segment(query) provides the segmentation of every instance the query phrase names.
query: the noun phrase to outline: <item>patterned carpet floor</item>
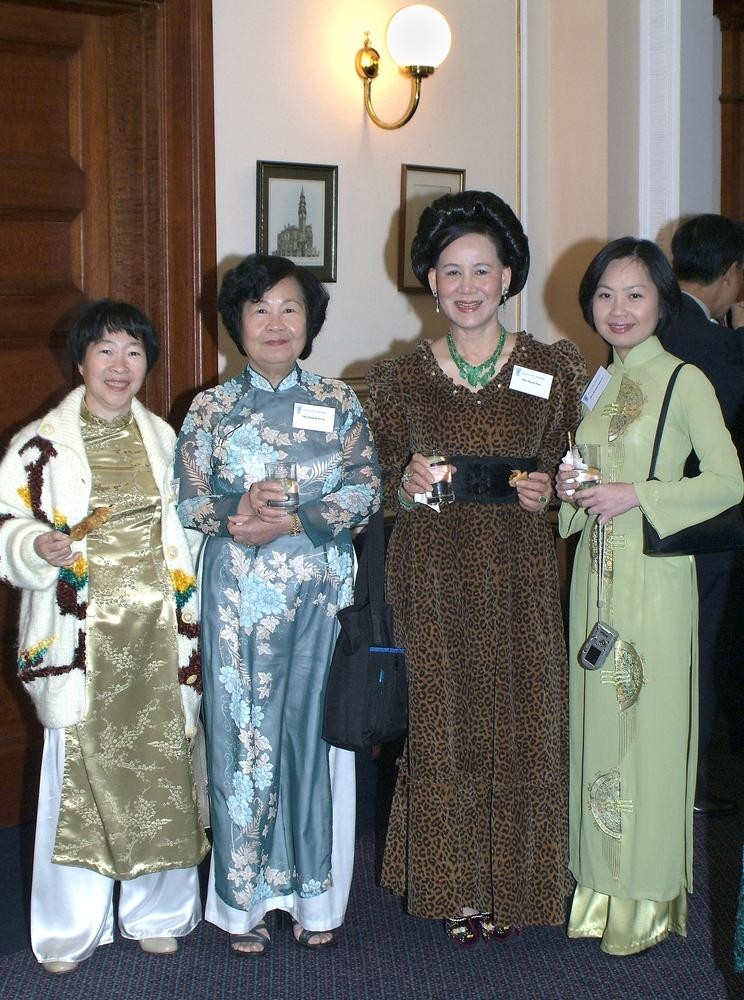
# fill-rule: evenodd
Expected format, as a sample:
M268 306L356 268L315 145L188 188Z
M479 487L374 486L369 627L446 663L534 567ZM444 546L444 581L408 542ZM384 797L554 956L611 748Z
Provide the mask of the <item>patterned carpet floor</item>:
M642 955L617 959L603 955L595 941L569 942L562 928L534 928L505 940L462 950L448 944L438 923L405 916L398 900L377 886L375 876L378 843L375 836L373 766L363 764L360 770L360 813L355 874L346 922L336 948L314 954L293 944L288 924L272 920L273 941L266 958L237 958L230 954L225 934L204 922L183 943L178 955L160 958L146 955L132 942L119 939L100 950L72 975L53 977L43 973L23 940L16 938L17 950L0 956L0 998L61 1000L208 1000L387 1000L488 1000L498 998L595 1000L744 998L744 981L733 973L731 959L734 920L744 837L743 817L695 820L695 892L690 898L688 939L673 937ZM25 920L23 902L15 890L23 879L0 860L4 899L0 928L6 947ZM720 786L744 803L744 761L721 754L714 763ZM27 867L28 849L14 866Z

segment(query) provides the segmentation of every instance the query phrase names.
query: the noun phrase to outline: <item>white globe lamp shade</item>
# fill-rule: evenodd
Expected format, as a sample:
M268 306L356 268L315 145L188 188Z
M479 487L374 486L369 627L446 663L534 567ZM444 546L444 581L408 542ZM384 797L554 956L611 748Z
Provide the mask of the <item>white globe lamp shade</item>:
M402 67L415 66L438 67L447 56L451 43L451 34L449 26L444 16L432 7L422 4L414 4L401 9L392 16L387 28L386 39L388 51L397 64Z

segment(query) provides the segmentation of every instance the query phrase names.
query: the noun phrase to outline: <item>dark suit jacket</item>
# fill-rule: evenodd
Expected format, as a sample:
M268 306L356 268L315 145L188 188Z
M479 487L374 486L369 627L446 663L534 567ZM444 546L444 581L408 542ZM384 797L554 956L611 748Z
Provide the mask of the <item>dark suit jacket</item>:
M744 330L733 330L711 322L692 296L682 293L683 304L679 316L671 327L660 339L667 350L684 361L692 363L705 373L713 385L720 402L725 422L733 437L740 459L744 459Z

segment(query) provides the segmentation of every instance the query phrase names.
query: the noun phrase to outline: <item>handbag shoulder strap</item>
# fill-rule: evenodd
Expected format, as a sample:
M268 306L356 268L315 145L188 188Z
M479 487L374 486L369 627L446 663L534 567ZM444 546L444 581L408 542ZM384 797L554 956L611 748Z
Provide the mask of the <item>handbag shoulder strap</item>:
M673 389L679 373L684 366L684 361L675 368L670 377L661 408L653 447L648 477L649 481L655 477L655 467L668 409L672 394Z
M385 547L384 542L384 511L382 507L371 516L365 533L357 571L355 586L355 604L365 604L368 599L372 610L380 609L384 602Z

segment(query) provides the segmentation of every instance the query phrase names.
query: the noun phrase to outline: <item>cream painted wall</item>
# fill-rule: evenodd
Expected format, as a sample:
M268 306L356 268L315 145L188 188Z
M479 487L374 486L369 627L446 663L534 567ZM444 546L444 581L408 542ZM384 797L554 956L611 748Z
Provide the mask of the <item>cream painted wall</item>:
M523 107L525 120L523 154L523 217L531 242L533 265L525 296L525 326L539 339L552 340L563 335L577 343L593 368L604 359L607 352L584 323L575 297L580 278L592 256L606 241L608 209L608 0L534 0L523 0Z
M606 357L604 347L584 323L575 300L579 279L592 254L610 237L639 230L640 13L644 4L678 11L681 18L679 211L718 211L720 32L708 4L698 0L520 0L442 0L438 4L453 29L452 51L442 67L423 86L421 105L413 121L398 132L383 132L366 119L353 59L367 29L386 62L373 91L376 109L384 118L398 118L407 101L409 82L396 73L384 49L384 25L403 0L278 0L262 6L255 0L214 0L218 260L222 270L255 248L255 161L259 159L339 164L338 282L329 285L331 304L325 329L317 341L309 365L325 374L358 377L376 358L407 351L419 337L441 331L428 296L398 293L396 283L400 165L406 163L466 168L468 186L494 189L519 210L531 243L532 266L518 318L513 305L506 315L507 326L519 324L544 341L567 335L581 347L592 369ZM521 177L517 170L515 106L518 92L522 92ZM521 7L521 79L517 88L515 56L515 11ZM237 370L243 362L224 335L225 373Z
M402 5L399 0L274 0L269 5L250 0L214 0L215 103L218 261L221 271L255 249L255 187L256 159L339 165L338 281L328 285L331 297L327 322L314 347L308 366L328 375L360 376L376 358L407 351L420 336L441 332L429 295L397 292L397 216L400 198L400 171L403 163L465 168L467 187L493 189L513 204L516 191L515 104L515 0L441 0L437 5L449 21L453 37L451 53L436 74L424 82L420 107L412 122L399 131L386 132L371 124L363 110L362 85L354 70L354 57L367 29L385 62L373 90L375 109L383 118L397 119L407 103L410 83L396 72L383 44L387 19ZM220 344L226 355L222 375L235 372L243 363L224 334Z
M679 159L679 212L719 211L720 161L719 95L720 91L720 30L710 5L697 0L541 0L522 0L523 70L522 74L523 134L522 217L531 240L533 263L524 298L525 326L544 340L564 335L577 342L592 370L606 359L605 347L583 321L576 299L579 280L591 257L607 240L623 234L640 232L640 199L639 122L644 99L640 93L641 10L679 15L681 25L678 147L668 151ZM668 219L656 235L665 247L678 218Z
M720 127L719 96L721 92L721 40L720 21L711 15L710 5L696 0L682 0L681 61L681 106L682 116L680 160L681 166L680 189L680 211L682 215L720 211Z

